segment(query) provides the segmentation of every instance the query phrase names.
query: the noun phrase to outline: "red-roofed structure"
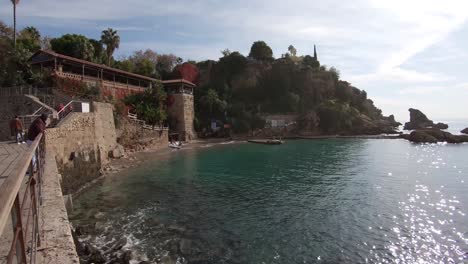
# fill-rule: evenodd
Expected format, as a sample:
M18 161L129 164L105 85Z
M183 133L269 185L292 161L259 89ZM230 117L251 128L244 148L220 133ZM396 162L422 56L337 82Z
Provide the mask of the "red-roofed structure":
M82 86L83 83L90 87L96 87L101 91L101 95L107 97L111 97L115 99L122 99L129 95L142 92L153 87L157 83L161 83L168 94L169 102L167 109L169 116L170 128L179 135L179 139L188 141L196 137L193 127L194 112L193 91L195 84L189 80L182 79L184 78L163 81L150 77L132 73L104 65L91 62L71 57L48 50L40 50L31 57L31 64L40 67L41 71L45 68L50 70L53 77L55 77L57 85L61 85L60 89L74 91L75 88L67 86ZM191 70L186 70L192 74L188 75L193 79L197 73Z
M125 71L104 65L91 62L60 54L50 50L38 50L31 58L31 64L43 68L50 69L53 76L59 79L64 79L80 81L95 87L99 87L103 96L110 96L117 99L121 99L130 94L142 92L147 88L151 88L154 83L162 83L169 93L173 89L184 89L193 91L195 84L189 81L182 79L162 81L154 78Z

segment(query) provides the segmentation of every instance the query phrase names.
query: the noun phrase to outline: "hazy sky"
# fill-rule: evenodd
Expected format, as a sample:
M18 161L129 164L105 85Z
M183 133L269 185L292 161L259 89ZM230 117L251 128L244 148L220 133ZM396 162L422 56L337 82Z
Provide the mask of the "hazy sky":
M158 52L173 53L185 59L218 59L221 55L220 51L226 48L247 55L253 41L264 40L273 48L275 58L285 53L290 44L295 46L299 55L313 54L313 45L317 44L319 60L323 64L339 68L343 79L364 90L386 114L394 113L399 121L408 120L408 107L419 108L436 121L451 119L468 119L468 0L328 0L324 1L306 0L290 1L270 0L266 1L254 0L229 1L225 0L173 0L169 1L147 0L22 0L18 6L18 23L20 27L34 25L45 35L53 37L66 33L79 33L90 37L99 38L101 30L110 27L120 30L121 42L117 55L125 55L135 50L150 48ZM7 23L12 24L12 6L10 0L0 0L0 19Z

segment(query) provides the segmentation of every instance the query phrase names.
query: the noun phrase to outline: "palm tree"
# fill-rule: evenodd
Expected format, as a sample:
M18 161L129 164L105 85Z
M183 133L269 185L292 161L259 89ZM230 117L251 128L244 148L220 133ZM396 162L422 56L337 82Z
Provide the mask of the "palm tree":
M13 5L13 16L14 22L13 20L14 27L13 38L14 46L16 49L16 6L19 2L19 0L11 0Z
M117 33L117 31L112 29L113 28L109 28L106 30L102 31L101 40L101 41L106 47L107 60L107 65L110 66L111 59L113 54L115 50L119 48L120 41L120 37Z

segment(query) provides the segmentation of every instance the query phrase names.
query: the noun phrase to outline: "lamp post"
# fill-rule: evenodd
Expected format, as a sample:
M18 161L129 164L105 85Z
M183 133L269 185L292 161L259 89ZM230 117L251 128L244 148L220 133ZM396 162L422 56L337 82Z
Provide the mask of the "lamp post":
M19 2L19 0L11 0L13 4L13 18L14 22L13 20L14 27L13 38L14 47L16 50L16 6Z

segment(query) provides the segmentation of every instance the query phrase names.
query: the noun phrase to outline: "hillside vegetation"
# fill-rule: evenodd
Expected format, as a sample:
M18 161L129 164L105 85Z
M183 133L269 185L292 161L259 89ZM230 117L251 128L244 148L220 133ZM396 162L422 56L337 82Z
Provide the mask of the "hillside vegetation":
M399 125L392 116L384 117L381 110L376 107L371 99L367 98L367 93L340 79L339 71L333 67L329 68L320 64L316 55L296 56L296 49L290 45L288 52L278 59L274 59L270 48L262 41L253 43L249 56L245 57L238 52L223 51L223 56L217 61L203 61L196 64L200 71L199 84L195 92L196 116L197 130L208 130L211 120L218 120L232 125L234 132L239 133L252 132L265 127L264 117L271 114L292 114L297 115L297 124L285 129L282 133L304 135L329 134L368 134L391 133Z

